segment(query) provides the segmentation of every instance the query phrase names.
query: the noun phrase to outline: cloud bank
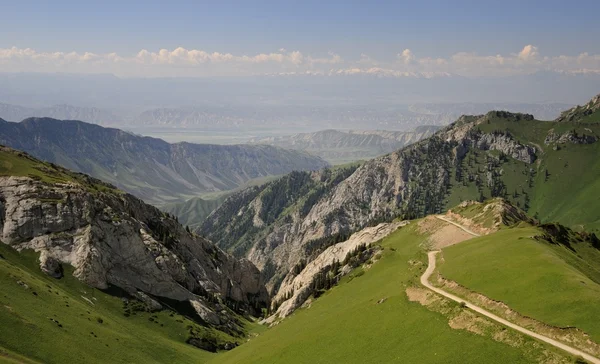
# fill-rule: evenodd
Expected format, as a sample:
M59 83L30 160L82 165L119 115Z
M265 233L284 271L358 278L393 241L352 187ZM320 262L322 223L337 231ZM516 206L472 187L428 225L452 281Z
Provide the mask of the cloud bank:
M298 51L279 50L275 52L250 55L214 52L179 47L173 50L163 49L152 51L144 49L133 55L122 55L115 53L98 54L91 52L40 52L30 48L0 48L0 70L4 72L62 72L85 73L112 73L122 77L209 76L288 75L318 75L325 76L348 75L368 75L382 77L419 77L430 78L457 75L468 77L498 77L527 74L539 71L552 71L571 74L600 74L600 55L593 55L586 52L576 55L543 56L538 48L530 43L518 51L507 55L481 55L474 52L458 52L446 58L419 57L409 49L404 49L388 60L377 60L364 53L355 59L345 59L333 52L318 57Z

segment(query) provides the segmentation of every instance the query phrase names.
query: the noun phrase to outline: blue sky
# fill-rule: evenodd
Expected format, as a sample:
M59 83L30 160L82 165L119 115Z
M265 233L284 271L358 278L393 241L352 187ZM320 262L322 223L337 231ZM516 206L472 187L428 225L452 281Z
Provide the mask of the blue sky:
M17 1L0 1L0 49L32 49L39 53L68 52L103 54L115 53L124 58L135 56L142 49L154 52L164 49L172 51L178 48L242 56L297 51L315 58L337 55L344 60L346 69L356 68L362 53L375 61L368 66L411 72L467 72L456 67L398 67L392 63L397 61L398 55L407 49L418 58L449 58L462 52L484 56L514 56L528 45L535 47L537 58L565 56L576 57L584 52L591 56L600 54L600 20L600 1L389 1L125 1L35 1L21 0ZM94 63L75 67L83 72L128 70L123 66L116 67ZM236 65L236 72L288 72L291 67L274 67L240 68ZM33 66L21 57L17 67L13 51L10 63L5 62L4 69L27 70ZM204 61L203 72L228 73L224 66L207 67ZM597 59L593 58L579 65L581 69L595 67ZM318 69L313 61L309 69L323 71L333 69L330 62ZM52 70L46 63L43 70ZM568 70L578 69L572 64Z

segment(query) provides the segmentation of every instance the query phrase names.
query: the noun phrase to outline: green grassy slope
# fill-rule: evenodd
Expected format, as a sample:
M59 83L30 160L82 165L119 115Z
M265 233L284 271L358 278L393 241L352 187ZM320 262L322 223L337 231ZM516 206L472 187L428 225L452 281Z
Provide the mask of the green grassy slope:
M48 363L92 362L204 362L215 355L184 343L189 335L189 326L201 332L209 330L199 326L185 317L168 310L153 313L140 311L126 318L123 301L119 298L89 287L76 280L69 272L60 280L48 277L38 269L35 253L29 252L18 253L0 242L0 341L0 362L4 359L20 362L21 355L32 360ZM213 331L211 335L225 335Z
M113 193L123 193L112 186L94 178L91 178L83 174L72 172L59 166L49 163L37 160L24 153L14 150L0 147L0 176L9 176L28 177L48 183L61 183L74 182L79 184L91 191L109 191Z
M474 131L488 134L495 133L506 133L520 143L536 148L536 161L530 164L514 159L495 150L482 150L475 148L469 148L461 162L449 171L451 177L447 195L443 205L444 209L450 208L466 200L479 200L494 197L502 197L544 222L556 221L580 230L596 231L600 229L600 157L600 141L588 144L546 142L546 137L552 133L558 136L571 132L578 136L591 136L600 137L600 123L593 121L600 116L600 110L582 118L576 118L572 121L548 121L530 120L510 114L499 112L490 112L485 116L486 121L474 126Z
M504 229L491 235L471 240L443 249L444 262L439 268L442 275L492 299L501 301L521 314L558 327L574 326L587 332L596 341L600 341L600 251L589 244L582 242L571 245L572 249L568 249L565 245L553 244L531 238L542 234L538 227Z
M351 280L346 279L312 303L310 308L302 309L247 343L229 352L218 355L211 363L357 363L384 363L393 362L416 363L519 363L528 361L521 350L463 330L455 330L449 327L447 317L431 311L417 303L408 301L405 290L408 285L416 284L424 268L411 270L410 260L424 261L426 257L419 246L425 238L416 232L416 224L412 224L386 237L381 243L384 249L382 258L362 275ZM382 304L375 303L382 298L388 298Z
M589 115L583 117L580 121L580 122L585 123L600 123L600 111L597 111Z
M496 130L506 131L519 141L536 147L538 159L532 166L508 157L496 162L496 170L502 174L496 177L505 185L506 194L502 196L516 205L527 210L530 216L535 216L544 222L555 221L582 230L593 230L600 229L600 148L600 142L585 144L563 143L555 151L554 144L547 145L543 142L550 131L559 134L573 131L580 135L593 135L600 136L600 124L568 122L552 122L532 120L515 122L509 119L496 118L477 127L484 132L492 132ZM478 199L479 193L472 183L459 184L455 183L448 198L446 206L451 207L466 199ZM486 153L470 150L462 166L467 173L480 174L482 166L488 164L489 154L497 153L493 151ZM483 186L483 196L487 198L494 196L489 187Z
M591 230L600 228L600 141L590 145L567 145L558 151L547 150L540 163L540 171L548 170L549 176L545 181L544 173L539 173L536 182L536 189L531 202L530 214L538 214L543 221L557 221L575 228Z
M40 362L30 359L0 346L0 363L9 363L13 364L17 363L24 364L35 364L40 363Z

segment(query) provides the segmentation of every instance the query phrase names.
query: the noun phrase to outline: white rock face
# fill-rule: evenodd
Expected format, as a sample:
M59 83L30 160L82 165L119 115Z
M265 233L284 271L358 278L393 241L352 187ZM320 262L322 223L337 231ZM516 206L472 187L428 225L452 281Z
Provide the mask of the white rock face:
M509 136L500 134L484 134L474 142L479 150L498 150L508 155L517 160L530 164L534 162L536 158L535 154L536 150L534 146L523 145L517 142Z
M18 250L32 249L40 253L40 268L48 274L57 277L61 274L60 264L69 264L75 268L74 276L89 285L103 290L113 284L135 295L140 292L157 297L163 297L180 301L201 302L207 297L216 296L236 301L250 308L258 303L267 304L268 296L258 269L246 259L239 260L225 253L203 238L189 233L178 223L155 208L132 196L115 192L103 193L91 191L76 183L50 184L25 177L0 177L0 240ZM211 323L217 322L212 315L206 314L206 305L201 314Z
M342 261L346 258L347 254L359 246L363 244L369 245L382 239L399 228L408 224L408 220L403 222L383 223L373 227L368 227L352 235L348 240L329 247L308 264L298 275L288 274L280 287L279 292L274 298L274 302L282 299L287 292L293 292L292 297L282 303L275 314L266 320L267 323L271 323L277 318L283 318L289 315L296 309L302 305L311 294L310 285L314 277L336 261Z

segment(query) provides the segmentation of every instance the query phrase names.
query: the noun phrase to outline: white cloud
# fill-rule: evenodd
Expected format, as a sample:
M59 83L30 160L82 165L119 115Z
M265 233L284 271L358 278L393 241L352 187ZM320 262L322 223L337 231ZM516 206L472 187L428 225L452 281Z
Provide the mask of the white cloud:
M123 76L142 76L146 77L167 76L203 76L268 74L275 75L371 75L381 77L439 77L454 74L471 77L488 76L505 76L531 73L542 70L550 70L564 73L591 74L600 74L600 56L587 53L576 55L542 56L540 51L536 46L529 44L516 53L509 54L483 55L473 52L458 52L445 58L420 57L408 48L397 54L395 59L377 60L365 54L361 54L355 59L345 59L335 52L329 52L325 55L317 56L296 51L289 51L283 48L271 53L259 53L251 55L215 52L179 47L171 50L163 49L152 51L144 49L131 56L114 53L99 54L91 52L39 52L30 48L0 48L0 67L5 72L20 71L103 73L108 72Z
M526 45L518 54L518 58L524 61L529 61L534 60L537 58L538 54L538 48L532 45Z
M409 49L404 49L401 53L396 56L405 64L407 64L407 65L415 62L415 57L411 50Z

